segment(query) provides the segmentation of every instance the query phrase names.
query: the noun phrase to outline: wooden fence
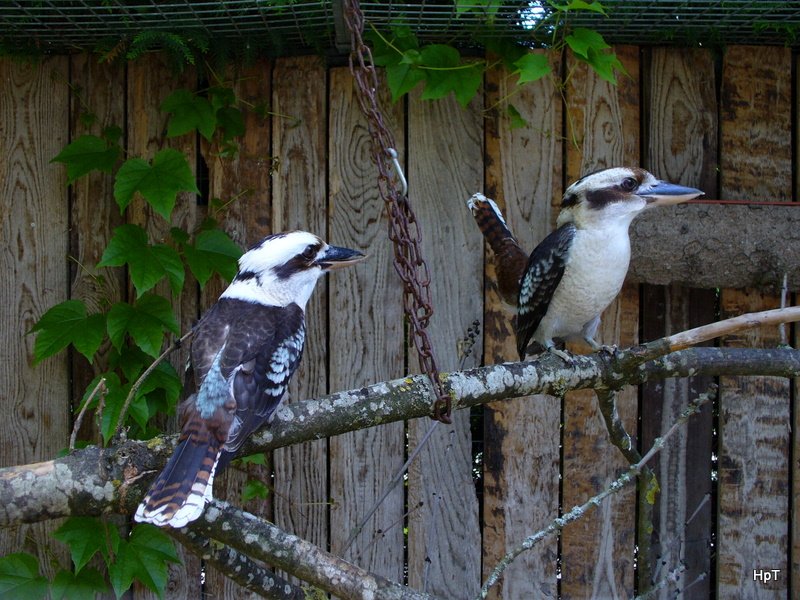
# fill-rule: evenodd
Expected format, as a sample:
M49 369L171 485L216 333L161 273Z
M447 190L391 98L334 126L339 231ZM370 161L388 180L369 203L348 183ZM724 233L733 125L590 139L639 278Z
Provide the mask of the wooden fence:
M158 106L174 88L198 86L195 73L175 76L156 54L127 65L102 65L92 56L52 57L34 66L0 59L0 323L0 466L46 460L66 446L72 423L71 408L94 374L82 358L63 354L32 367L33 337L24 335L49 306L68 298L81 298L94 309L128 294L128 282L111 274L100 287L93 270L114 227L126 221L143 225L154 240L166 236L168 225L137 201L121 216L113 202L110 177L95 174L67 188L64 168L49 161L74 137L113 124L124 126L128 153L148 157L167 144L194 157L201 180L207 173L208 197L232 200L224 226L243 246L277 230L304 228L369 253L369 261L330 277L311 300L307 351L291 392L296 400L418 371L404 334L400 285L395 275L367 129L360 114L349 70L312 57L278 59L231 71L238 96L252 106L269 106L266 116L247 111L247 131L235 160L222 159L190 135L164 140L166 118ZM702 188L711 198L796 199L795 58L787 48L730 46L722 55L699 49L617 47L629 75L612 87L579 64L559 65L572 74L563 90L546 80L518 89L501 71L488 74L483 93L464 110L452 101L383 103L410 181L410 197L422 225L436 311L430 328L442 371L459 367L457 344L474 320L482 321L483 363L515 359L509 316L495 290L493 269L464 201L479 189L500 202L523 245L530 250L552 227L563 187L583 173L607 165L641 164L665 179ZM608 440L593 393L579 392L560 399L545 396L493 403L477 414L457 413L452 426L439 426L411 469L407 483L391 492L352 546L344 548L350 533L430 426L429 420L393 424L276 451L271 464L275 488L268 500L246 505L274 520L278 525L382 575L445 598L470 598L502 554L573 506L604 489L627 464ZM785 598L800 593L800 547L797 382L784 379L725 377L717 406L703 408L654 461L660 484L653 532L637 528L634 488L606 500L583 519L518 558L493 593L495 598L625 598L641 588L636 581L636 548L649 547L662 579L684 564L678 586L687 598ZM630 284L603 316L602 341L627 345L745 311L775 307L777 299L754 290L710 290ZM646 449L709 382L698 378L655 383L620 394L621 417ZM45 536L52 524L2 531L1 553L25 549L66 560L65 550ZM200 560L189 555L173 573L169 598L200 597ZM218 282L200 293L188 288L175 307L184 331L220 293ZM182 194L174 222L191 230L207 215L208 206ZM217 573L208 569L202 588L209 598L245 596ZM514 130L495 105L509 94L530 126ZM775 345L777 333L760 331L724 339L725 345ZM244 477L233 472L216 487L236 499ZM754 571L778 569L777 578L767 583L754 579ZM476 350L464 366L478 366L482 353ZM131 597L152 596L138 587Z

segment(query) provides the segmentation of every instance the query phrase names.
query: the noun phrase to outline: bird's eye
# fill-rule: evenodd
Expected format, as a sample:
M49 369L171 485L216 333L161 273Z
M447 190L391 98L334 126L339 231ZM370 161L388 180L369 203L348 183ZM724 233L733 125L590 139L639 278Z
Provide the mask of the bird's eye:
M316 250L314 246L309 246L303 251L301 255L305 260L310 261L314 259L316 255Z
M632 191L638 187L638 181L632 177L628 177L623 180L621 184L622 189L626 191Z

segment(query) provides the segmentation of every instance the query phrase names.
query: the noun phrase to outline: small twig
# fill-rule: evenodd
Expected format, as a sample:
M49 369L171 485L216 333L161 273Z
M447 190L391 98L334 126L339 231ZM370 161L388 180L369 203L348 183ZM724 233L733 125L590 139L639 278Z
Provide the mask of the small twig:
M544 529L528 537L519 545L511 550L500 560L487 579L475 600L481 600L486 598L490 590L499 580L502 574L519 555L530 549L543 539L562 530L566 525L579 519L590 509L600 505L604 499L620 491L637 477L650 459L663 449L667 440L694 414L698 412L700 407L716 396L717 385L712 385L707 393L701 394L695 402L689 404L665 434L654 441L653 445L643 457L601 492L553 521Z
M433 421L423 437L411 453L406 461L395 474L392 478L382 494L368 511L359 524L351 530L351 534L342 550L342 555L349 549L363 530L367 523L392 491L399 485L411 464L418 455L440 423L439 421Z
M349 549L363 530L367 523L388 496L399 484L415 458L426 444L436 428L439 421L434 422L411 453L406 461L394 475L381 495L367 512L359 524L354 527L342 551L343 554ZM459 371L464 369L466 360L470 355L480 333L480 321L475 320L467 330L465 337L458 341L458 349L460 357L459 364Z
M800 307L786 307L784 308L745 314L678 333L664 338L669 345L670 351L675 351L719 337L754 327L774 325L782 323L800 321Z
M80 428L81 428L84 417L89 405L90 405L96 394L100 393L102 398L107 392L105 376L101 378L96 385L83 405L77 417L70 437L69 446L70 451L74 450L77 437Z
M781 309L786 309L788 293L788 274L784 273L781 290ZM788 337L785 322L781 322L778 326L780 341L781 346L789 346Z
M686 569L685 565L681 563L664 577L642 594L636 596L634 600L646 600L655 596L657 592L665 588L670 585L676 586L680 580L680 576Z
M177 340L173 341L167 348L142 374L136 381L131 388L120 412L116 429L116 435L119 435L124 423L125 417L130 405L133 400L138 389L155 369L170 353L179 348L187 339L193 335L194 329L190 331Z

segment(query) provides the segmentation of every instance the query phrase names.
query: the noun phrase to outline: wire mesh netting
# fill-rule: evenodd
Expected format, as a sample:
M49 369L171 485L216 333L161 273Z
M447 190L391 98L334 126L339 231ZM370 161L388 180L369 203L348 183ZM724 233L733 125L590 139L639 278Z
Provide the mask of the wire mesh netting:
M0 4L0 47L6 50L26 48L55 53L110 47L146 34L170 33L193 40L200 46L222 41L259 54L280 55L313 51L345 52L348 36L341 17L343 1L255 0L199 1L185 0L3 0ZM800 44L800 1L730 0L604 0L605 14L584 10L565 13L571 26L597 29L610 43L707 45L718 44L766 44L794 46ZM548 0L532 0L498 3L476 0L474 7L456 2L418 0L401 2L361 2L367 24L380 29L393 24L406 24L425 42L472 44L476 39L505 38L532 45L546 45L554 26L564 21L564 12L555 11Z

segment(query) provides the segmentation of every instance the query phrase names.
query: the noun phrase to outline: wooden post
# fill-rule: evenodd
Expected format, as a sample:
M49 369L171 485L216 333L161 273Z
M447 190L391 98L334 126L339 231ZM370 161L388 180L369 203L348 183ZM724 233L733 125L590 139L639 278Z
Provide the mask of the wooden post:
M624 46L614 48L630 76L620 76L617 87L600 79L583 64L570 65L575 69L567 89L567 139L577 141L567 146L567 183L597 168L639 164L639 48ZM591 515L562 532L562 570L561 591L564 598L589 598L633 595L633 562L635 538L635 494L629 492L608 498ZM567 510L584 502L608 486L626 464L620 453L610 442L593 391L567 394L564 403L562 507ZM603 314L598 342L625 346L638 340L638 287L626 284L618 298ZM625 389L617 395L618 409L628 431L636 431L637 399L636 389Z
M227 204L225 210L217 217L222 227L244 250L271 232L271 170L272 166L271 147L271 119L258 109L271 98L271 63L264 60L232 72L232 86L245 120L245 133L237 142L238 150L234 158L221 157L218 145L203 142L202 151L208 170L210 200L216 198ZM252 464L247 467L247 473L231 468L226 469L215 481L214 495L240 505L243 487L249 477L254 477L267 484L271 483L271 467ZM217 598L244 599L256 596L243 589L211 566L206 566L204 592L208 597ZM209 281L201 292L201 310L206 310L215 302L228 283L216 277ZM272 518L273 489L265 500L255 499L243 504L246 510L267 518Z
M347 68L335 68L330 73L330 96L336 100L331 103L328 142L330 212L331 216L330 243L363 250L369 257L363 263L330 275L330 386L332 390L348 389L402 376L404 372L404 345L402 301L402 284L393 267L394 251L388 238L384 204L377 189L377 170L373 161L371 140L366 122L360 110L352 76ZM403 423L394 423L331 438L331 548L334 553L375 573L396 581L403 581L404 559L404 493L402 481L386 497L349 548L344 548L354 531L387 488L392 478L404 463L405 428ZM399 157L404 155L404 113L402 103L392 104L387 93L382 93L385 124L395 133Z
M658 583L681 566L685 568L677 587L686 598L707 598L711 587L712 501L712 461L713 423L712 406L706 405L670 442L651 466L658 479L660 489L653 512L653 532L639 531L640 548L651 548L650 556L640 558L639 590L643 591ZM644 113L647 133L647 168L660 178L702 189L710 197L716 197L717 131L714 57L710 51L656 48L650 51L645 86L648 103ZM643 285L642 340L647 341L715 321L715 290L688 289L681 286L663 286ZM691 378L646 384L642 390L641 447L644 452L673 424L687 404L708 388L712 378ZM666 586L657 595L666 600L674 595L674 587Z
M277 59L273 74L274 81L282 83L273 88L273 153L278 165L273 171L273 224L276 231L303 229L324 237L328 229L326 178L326 70L318 56ZM282 449L274 453L274 463L276 492L274 502L276 524L286 530L324 548L328 545L328 440L320 440ZM326 325L326 290L324 285L319 285L308 304L306 312L306 338L303 359L290 385L290 400L306 399L327 392L328 364L328 329Z
M764 598L785 598L788 587L789 460L790 446L790 381L778 378L723 377L720 383L719 518L718 590L719 597L742 596ZM792 55L788 48L733 46L724 53L721 104L721 193L722 197L742 194L769 199L785 198L792 187L792 111L791 107ZM722 290L721 309L723 317L776 307L779 299L750 290ZM725 345L762 347L778 343L777 330L756 329L724 339ZM766 583L755 578L753 571L779 569L783 576Z
M150 161L159 150L169 146L185 154L193 168L197 149L196 136L191 134L165 140L168 115L160 110L161 103L173 90L183 87L193 91L196 86L196 74L191 70L176 78L175 74L159 54L149 54L130 64L128 80L128 156L138 156ZM192 232L199 222L196 194L183 192L178 195L171 221L167 222L140 198L135 198L126 211L127 221L138 225L146 230L151 242L162 242L168 239L170 227L176 226ZM170 589L175 590L176 596L197 597L200 593L200 559L178 547L183 565L170 566ZM176 317L182 331L189 331L199 315L197 282L188 273L180 299L172 299ZM188 345L170 356L170 362L181 376L188 356ZM173 296L167 282L161 282L152 290L168 299ZM144 586L135 584L137 597L153 598L157 597ZM174 417L164 421L164 426L167 431L178 431L178 419ZM128 292L130 298L136 297L131 283Z
M413 93L409 103L408 143L409 151L409 195L424 234L423 250L431 273L431 289L435 312L428 329L442 372L458 367L457 344L473 321L482 317L482 241L475 233L474 221L464 205L465 198L483 187L481 102L475 99L466 111L451 97L433 102L420 100L419 93ZM480 578L480 537L477 502L473 487L469 414L462 410L453 414L453 425L439 425L409 472L408 504L409 512L408 560L410 586L444 598L463 598L477 592ZM428 418L409 422L409 450L413 450L433 423ZM474 355L467 363L467 367L477 365ZM412 369L417 371L416 359L412 359Z
M528 535L543 528L558 515L561 402L557 397L535 399L525 398L493 403L484 407L483 574L485 579L502 556ZM524 128L513 129L502 104L492 109L486 122L486 195L497 200L513 233L528 253L551 231L553 205L559 203L562 192L562 107L560 94L550 78L518 88L505 70L495 69L487 73L487 105L491 107L506 97L529 124ZM502 580L492 591L492 598L514 598L557 597L557 564L558 540L554 537L519 557L505 573ZM486 364L518 360L512 321L515 311L501 300L497 291L495 262L491 250L487 248L485 269L484 358ZM474 227L473 237L480 238L479 229Z

